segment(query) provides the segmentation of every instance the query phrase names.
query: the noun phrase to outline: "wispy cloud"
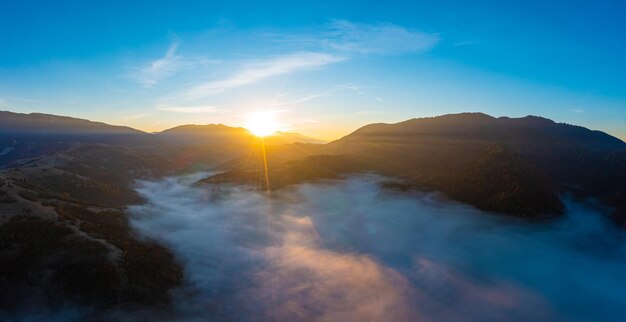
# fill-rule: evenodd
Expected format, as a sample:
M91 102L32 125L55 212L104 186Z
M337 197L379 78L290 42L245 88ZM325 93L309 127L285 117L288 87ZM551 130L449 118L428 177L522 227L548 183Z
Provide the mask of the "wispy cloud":
M264 34L264 36L275 41L303 46L316 47L347 53L366 54L397 54L423 52L430 50L439 43L440 39L439 35L434 33L428 33L412 29L389 23L379 23L373 24L357 23L346 20L334 20L311 33L281 34L282 33Z
M147 113L138 113L140 114L135 114L129 115L124 117L125 120L136 120L144 118L150 115Z
M161 111L180 113L192 114L214 113L220 111L214 106L160 106L156 108Z
M228 90L259 82L271 77L290 73L301 70L314 68L341 61L343 58L338 56L324 53L312 52L296 52L267 59L263 59L244 64L244 66L236 72L221 79L213 80L191 87L182 94L185 99L198 99L222 93Z
M164 56L151 61L138 68L134 68L127 76L143 85L146 88L152 88L159 82L178 73L183 70L191 69L200 65L209 64L214 64L220 61L202 58L200 59L189 59L177 54L179 43L178 41L171 43Z
M584 110L582 109L571 109L572 112L579 114L584 113Z
M283 100L276 102L272 105L276 106L291 105L302 103L320 98L334 96L339 94L346 95L354 94L358 94L362 93L359 87L351 83L347 83L332 87L332 88L315 92L309 93L298 98L289 98L294 95L285 94L282 98Z
M147 88L151 88L159 81L170 76L179 70L181 66L181 61L180 56L177 56L176 53L179 43L174 41L170 46L163 57L157 59L150 62L146 65L136 69L127 76L137 81Z
M482 41L478 41L470 40L468 41L461 41L453 43L452 46L456 47L465 46L476 45L484 43Z
M412 52L423 52L432 49L439 41L439 35L432 34L410 29L389 23L369 24L356 23L345 20L335 20L328 25L328 29L324 34L325 38L323 39L322 44L338 50L366 54L396 54Z
M133 71L132 77L147 88L176 75L176 83L161 87L166 91L158 99L159 103L158 110L183 113L205 113L213 110L214 105L228 100L231 105L238 105L237 98L230 96L235 90L256 84L261 84L276 76L298 73L366 55L392 55L425 52L434 47L439 41L439 35L424 32L388 23L365 24L352 22L347 20L333 20L308 33L295 33L285 32L270 34L256 34L254 35L271 48L273 53L246 59L236 58L225 59L221 66L209 69L204 66L196 69L199 60L189 58L178 53L178 41L172 44L163 57L155 60ZM356 86L344 86L303 95L299 98L289 98L284 101L274 100L272 106L297 104L323 97L340 95L363 94ZM279 47L275 42L282 42Z

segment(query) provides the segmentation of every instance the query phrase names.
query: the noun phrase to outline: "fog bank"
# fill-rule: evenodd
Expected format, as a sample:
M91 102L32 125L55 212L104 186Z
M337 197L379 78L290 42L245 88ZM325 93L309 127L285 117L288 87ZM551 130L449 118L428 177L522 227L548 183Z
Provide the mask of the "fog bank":
M360 176L332 182L300 185L271 195L236 186L213 186L198 188L190 186L200 175L140 183L138 190L149 202L129 208L133 226L144 236L159 239L173 250L185 267L187 284L176 292L175 318L189 320L204 320L211 318L223 320L320 321L620 321L626 302L626 245L623 234L590 205L568 201L566 217L544 222L532 222L485 213L434 194L393 192L379 187L380 178Z

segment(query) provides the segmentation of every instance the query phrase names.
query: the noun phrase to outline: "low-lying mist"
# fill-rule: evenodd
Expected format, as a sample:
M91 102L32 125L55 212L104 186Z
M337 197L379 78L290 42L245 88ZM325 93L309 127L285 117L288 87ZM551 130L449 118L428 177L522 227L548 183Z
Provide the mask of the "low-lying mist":
M614 227L594 205L567 201L567 214L559 219L533 222L485 213L435 194L396 192L380 187L381 178L368 176L353 177L340 181L301 185L270 195L239 186L212 186L197 188L191 185L200 175L140 183L138 190L149 202L129 208L134 227L144 236L161 240L175 252L186 269L187 285L175 292L174 318L183 320L354 321L617 321L622 319L626 302L626 246L623 233Z

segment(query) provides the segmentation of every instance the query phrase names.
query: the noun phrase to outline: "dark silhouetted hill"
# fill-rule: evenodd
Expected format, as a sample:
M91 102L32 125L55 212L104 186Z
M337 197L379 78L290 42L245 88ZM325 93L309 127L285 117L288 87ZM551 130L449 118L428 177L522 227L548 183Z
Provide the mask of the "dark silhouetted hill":
M479 143L504 143L524 152L530 152L534 150L557 149L584 149L590 151L613 151L626 149L626 143L601 131L594 131L583 127L561 123L557 123L551 120L535 116L528 116L520 118L501 117L497 118L481 113L460 113L428 118L413 119L393 124L370 124L359 129L334 143L339 143L364 141L373 142L384 142L388 140L395 142L419 142L423 140L434 140L443 141L453 139Z
M228 141L231 143L240 143L249 144L250 142L260 140L245 129L240 127L232 127L220 124L210 124L206 125L184 125L165 130L156 134L160 139L170 143L187 144L202 144ZM297 143L320 144L325 142L297 133L289 132L277 132L264 138L265 144L273 145Z
M402 179L408 187L442 191L454 198L474 205L482 209L530 217L561 213L564 208L558 197L564 190L607 200L620 199L614 196L624 190L622 162L615 155L626 150L626 143L605 133L567 124L557 123L541 117L531 116L520 118L496 118L480 113L461 113L429 118L414 119L394 124L369 124L336 141L330 143L314 153L357 161L354 168ZM284 182L294 183L315 177L313 171L318 171L320 178L330 177L327 166L309 155L303 161L309 174L299 177L295 168L273 162L270 174L277 178L272 188L281 188ZM215 178L247 182L255 178L249 174L259 166L248 165L238 168L234 174L220 174ZM335 177L347 171L333 170L331 175ZM272 161L271 150L267 156Z
M298 183L339 178L353 173L376 173L394 178L389 187L440 191L452 198L486 210L523 217L538 217L562 213L563 205L559 196L566 191L578 197L594 197L615 208L614 219L626 228L626 144L607 134L538 117L496 118L480 113L468 113L410 120L394 124L370 124L330 144L289 143L307 139L297 134L283 133L262 140L253 136L244 129L219 125L185 125L154 134L84 120L46 115L2 112L0 116L0 160L6 167L0 171L0 262L12 264L0 266L0 310L10 310L22 307L32 300L62 308L54 299L68 299L80 303L108 308L154 305L167 305L171 290L183 282L182 270L169 250L151 241L138 238L129 226L124 207L143 201L132 188L136 179L149 179L199 170L222 172L199 181L196 185L245 183L267 190L263 161L268 162L269 189L280 189Z
M55 134L74 135L107 134L144 134L144 132L124 126L115 126L99 122L95 122L83 119L39 113L24 114L5 111L0 111L0 133L25 133L51 135Z
M37 113L25 114L0 111L0 168L20 159L29 158L65 150L77 143L135 144L146 144L151 140L151 136L144 132L123 126L114 126L103 123L68 117Z

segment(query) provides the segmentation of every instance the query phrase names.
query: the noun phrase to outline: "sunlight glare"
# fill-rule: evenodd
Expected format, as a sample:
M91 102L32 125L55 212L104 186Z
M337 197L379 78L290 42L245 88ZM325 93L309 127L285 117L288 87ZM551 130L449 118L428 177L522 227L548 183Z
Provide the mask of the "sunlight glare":
M261 113L256 113L249 115L246 121L245 126L246 129L256 136L261 137L268 136L274 133L278 130L278 124L269 112L263 112Z

